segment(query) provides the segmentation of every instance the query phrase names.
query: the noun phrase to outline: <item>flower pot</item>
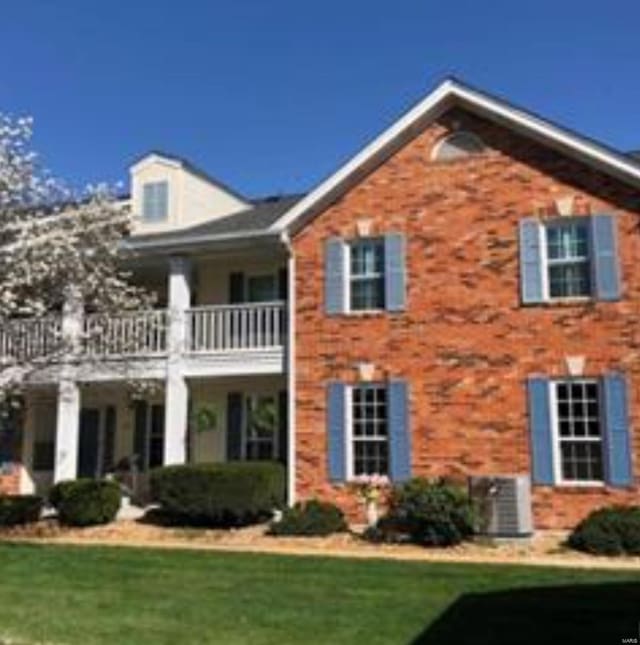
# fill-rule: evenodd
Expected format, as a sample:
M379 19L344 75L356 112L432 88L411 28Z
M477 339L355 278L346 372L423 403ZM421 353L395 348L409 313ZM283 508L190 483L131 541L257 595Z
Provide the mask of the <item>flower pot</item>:
M366 518L368 526L372 527L376 525L379 518L377 501L373 500L366 501L365 511L366 509Z

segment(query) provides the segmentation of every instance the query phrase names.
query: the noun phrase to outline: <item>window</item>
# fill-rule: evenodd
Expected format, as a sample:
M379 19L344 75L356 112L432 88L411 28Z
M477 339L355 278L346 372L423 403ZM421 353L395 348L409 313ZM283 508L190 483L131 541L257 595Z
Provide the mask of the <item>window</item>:
M556 461L559 481L570 482L598 482L603 480L603 458L602 431L599 388L597 380L572 380L555 382L551 391L555 399L555 433L557 449Z
M143 202L142 211L143 219L147 221L161 221L166 219L168 215L168 181L161 181L159 182L152 182L144 184L143 189Z
M375 474L385 475L389 474L389 456L387 398L387 388L382 385L368 385L356 386L351 389L351 413L352 475Z
M277 410L275 397L270 395L263 396L249 396L246 400L245 431L244 435L245 441L245 460L270 460L278 458L277 433Z
M271 302L276 300L277 289L276 288L276 279L274 275L267 274L265 275L248 276L247 281L247 292L248 302Z
M54 467L55 437L56 431L56 415L55 404L48 402L34 402L33 413L33 430L34 434L33 445L32 467L34 471L51 471Z
M433 161L447 161L464 158L485 152L486 147L482 140L473 133L461 131L452 134L444 138L434 147L432 157Z
M559 298L586 297L591 294L589 239L587 220L575 220L568 222L555 222L545 226L546 240L548 293L551 299Z
M352 311L385 309L385 256L383 240L376 239L357 240L350 244L350 307Z

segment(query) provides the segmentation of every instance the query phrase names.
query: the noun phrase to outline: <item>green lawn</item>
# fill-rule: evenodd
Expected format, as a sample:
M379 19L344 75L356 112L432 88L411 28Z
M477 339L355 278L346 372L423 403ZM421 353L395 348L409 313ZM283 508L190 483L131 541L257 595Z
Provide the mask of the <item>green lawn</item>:
M429 564L135 549L54 547L0 544L0 643L11 638L19 642L140 644L234 643L311 643L350 644L401 643L490 644L620 643L623 637L637 637L640 617L640 578L638 574L469 565Z

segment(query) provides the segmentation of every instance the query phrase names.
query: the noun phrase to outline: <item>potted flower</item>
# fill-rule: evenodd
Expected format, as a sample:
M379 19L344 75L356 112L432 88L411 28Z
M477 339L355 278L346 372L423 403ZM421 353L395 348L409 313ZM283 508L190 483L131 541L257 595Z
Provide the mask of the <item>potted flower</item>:
M372 527L377 524L379 517L379 511L378 504L383 491L389 486L391 480L385 475L371 474L369 475L360 475L354 478L352 485L359 500L364 504L367 522L368 526Z

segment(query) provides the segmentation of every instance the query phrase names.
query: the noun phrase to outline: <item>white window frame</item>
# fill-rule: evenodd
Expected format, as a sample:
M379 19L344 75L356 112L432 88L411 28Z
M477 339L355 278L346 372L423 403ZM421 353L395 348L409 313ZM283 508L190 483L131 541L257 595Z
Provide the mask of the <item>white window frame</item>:
M542 224L539 228L539 234L540 256L542 268L542 275L543 297L545 302L583 302L593 299L594 287L593 276L590 275L590 294L578 296L554 297L550 295L549 267L553 264L570 264L569 260L565 262L549 260L548 253L548 231L550 227L558 226L562 226L563 222L557 219L542 222ZM590 242L588 242L589 246L589 252L584 260L590 273L593 260ZM566 217L566 220L578 221L585 224L588 230L589 225L588 218L581 216ZM575 263L581 260L576 259Z
M142 218L144 222L154 223L155 222L163 222L167 220L169 215L169 208L170 188L168 180L159 180L146 182L142 185ZM153 194L153 199L149 209L151 216L146 214L147 210L146 196L148 187L153 192L158 189L158 187L163 185L166 186L166 208L163 214L158 215L158 201L157 194Z
M355 440L353 429L353 392L356 388L377 387L387 390L387 434L386 441L390 452L390 437L391 429L389 423L389 413L388 388L386 383L377 381L371 382L364 382L353 385L349 385L345 389L345 443L346 477L347 481L351 481L355 479L354 464L355 451L354 450ZM390 472L378 474L390 476ZM378 439L382 442L384 439Z
M346 300L344 310L349 313L356 314L379 313L385 311L386 303L386 293L382 293L385 303L381 308L352 309L352 285L353 277L351 269L352 263L352 249L354 245L367 242L375 242L381 245L383 249L383 254L387 252L384 247L384 237L376 236L368 236L366 237L360 237L349 240L345 243L346 248L344 273L346 282L344 290ZM384 281L386 278L386 255L383 255L383 270L381 274L368 275L359 279L378 279L382 278L384 291Z
M241 455L243 461L248 461L249 427L248 402L250 401L253 406L261 398L272 398L274 403L274 425L271 455L270 459L276 461L281 458L281 450L279 433L280 425L280 421L278 405L278 392L254 392L250 394L243 394L242 425L242 432ZM264 461L262 460L252 459L249 461Z
M597 378L557 378L549 381L549 396L551 416L551 426L554 479L555 485L570 487L600 487L605 485L604 474L602 480L584 480L564 479L562 472L561 438L559 430L558 408L557 385L562 384L580 383L585 384L595 384L598 388L598 394L600 433L599 439L584 437L571 438L570 441L584 441L590 443L599 442L602 450L603 470L605 461L604 430L604 424L600 383Z

